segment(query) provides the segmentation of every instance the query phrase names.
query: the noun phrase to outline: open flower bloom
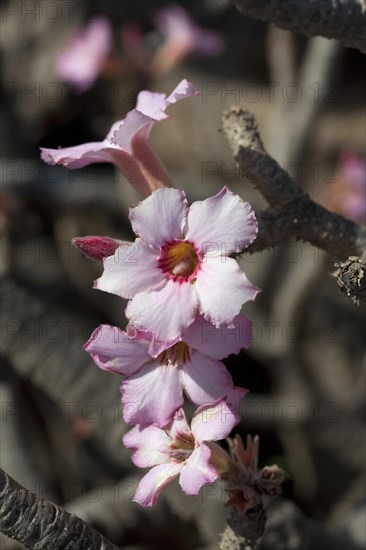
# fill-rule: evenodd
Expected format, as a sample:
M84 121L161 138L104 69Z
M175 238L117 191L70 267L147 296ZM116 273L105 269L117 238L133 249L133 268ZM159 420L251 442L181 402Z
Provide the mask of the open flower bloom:
M164 429L154 426L142 427L136 426L124 436L123 441L125 446L135 451L132 458L135 465L144 468L152 468L142 479L139 484L133 500L144 506L150 506L154 505L162 489L179 474L179 482L184 492L189 495L197 495L200 489L204 484L214 482L220 475L213 466L216 461L214 455L222 452L221 448L214 441L226 438L240 418L239 416L225 401L221 400L210 406L200 407L196 412L189 427L182 409L177 412L174 418Z
M252 323L241 314L234 319L234 326L231 330L226 326L217 329L199 316L185 332L181 339L171 342L158 342L147 333L135 332L132 336L118 328L107 325L102 325L96 329L85 346L85 350L90 353L97 365L104 370L124 375L126 379L121 386L124 419L127 423L144 425L155 424L161 427L168 423L175 413L184 403L183 390L196 405L210 404L218 399L225 398L227 402L234 406L238 405L246 390L233 386L233 381L225 366L219 359L248 347L252 330Z
M120 246L113 255L104 259L104 272L95 284L96 288L131 300L126 308L126 314L134 328L148 331L163 341L175 340L192 323L198 311L215 326L230 325L244 303L255 298L259 290L247 278L231 255L247 247L256 238L257 226L255 215L249 204L224 187L218 194L205 200L196 202L189 208L183 191L176 189L158 189L136 207L130 210L130 218L134 232L141 237L129 246Z
M125 118L113 124L106 138L101 142L93 142L62 149L53 149L41 148L41 158L50 165L59 164L71 169L81 168L94 163L110 162L115 164L137 190L145 195L149 195L151 191L157 188L171 185L169 177L160 161L151 148L149 140L150 133L155 123L169 118L165 112L166 108L180 100L198 94L194 86L188 80L183 80L168 97L164 94L145 91L139 92L136 108L129 112Z
M223 52L225 45L224 38L220 33L210 30L201 28L189 15L187 11L181 6L173 4L162 8L155 14L154 23L163 35L165 40L157 52L153 62L153 70L164 72L168 71L171 67L175 66L185 58L192 53L208 56L215 56L219 55Z
M68 82L74 85L76 90L82 92L92 86L105 65L112 48L112 30L111 25L107 18L103 17L99 17L89 22L86 27L75 35L65 49L58 58L56 64L56 73L63 81Z

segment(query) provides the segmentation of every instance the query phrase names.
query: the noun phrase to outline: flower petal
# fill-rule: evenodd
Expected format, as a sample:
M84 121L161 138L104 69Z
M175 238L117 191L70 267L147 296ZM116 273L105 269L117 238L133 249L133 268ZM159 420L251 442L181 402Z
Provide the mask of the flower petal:
M254 241L258 232L256 217L249 203L245 202L237 195L232 192L225 186L219 193L202 201L198 201L192 204L188 212L186 239L194 243L207 256L228 255L240 251Z
M191 433L191 429L187 422L184 410L181 407L175 414L171 422L165 426L165 430L172 440L176 439L179 434L186 433Z
M135 233L148 243L158 248L166 243L182 238L188 210L185 193L181 190L169 188L162 188L156 190L147 198L134 208L130 209L130 218L133 229Z
M182 338L190 347L199 351L204 355L213 359L221 359L228 356L233 353L236 354L243 348L248 348L252 334L252 322L243 315L240 314L235 317L230 325L224 324L217 328L211 323L205 320L202 315L198 315L193 323L186 329Z
M231 325L239 312L243 304L250 300L253 300L260 290L249 281L234 259L226 257L206 257L201 266L195 285L200 304L200 311L204 315L205 319L218 326L224 323Z
M211 455L211 450L205 444L201 444L198 448L196 448L184 465L180 473L179 482L182 489L187 495L197 495L204 484L213 482L220 476L209 462Z
M125 380L121 386L123 409L123 417L126 423L145 425L153 424L163 427L171 420L176 410L180 408L183 404L182 384L180 378L180 372L175 366L170 364L166 365L156 361L151 361L142 368L139 372Z
M126 447L135 451L132 457L132 460L135 465L139 467L150 467L170 461L167 453L169 452L169 447L172 441L168 434L163 430L155 426L142 427L140 426L136 426L124 435L123 439L123 443Z
M118 149L111 144L105 141L100 142L91 142L75 146L57 149L40 148L42 160L51 165L60 164L71 169L75 169L84 167L94 163L102 163L109 162L117 164L119 153Z
M158 265L157 256L157 252L140 239L136 239L135 243L125 244L117 248L113 256L105 258L103 262L104 267L104 271L102 275L95 283L94 288L114 294L128 299L133 297L136 293L153 288L164 282L164 277Z
M182 468L182 463L168 463L164 464L161 464L151 469L142 479L139 484L133 500L143 506L153 506L156 502L161 490L171 481L177 476Z
M123 375L129 375L135 372L150 359L148 352L149 342L142 339L130 339L127 334L119 328L108 325L101 325L94 331L83 348L91 355L97 366L104 370Z
M126 311L126 315L130 320L131 324L142 330L146 330L154 333L156 338L166 341L173 340L181 335L182 331L193 322L198 304L198 301L194 286L188 282L179 283L168 279L166 285L158 290L151 290L147 292L141 292L134 297L128 304Z
M234 427L240 421L239 404L244 392L240 389L236 393L236 402L229 403L225 400L219 400L211 405L205 405L198 408L193 416L191 424L191 428L195 438L198 442L202 441L219 440L226 438ZM232 400L234 401L234 392L232 392Z
M222 399L228 396L234 387L231 375L221 361L214 360L204 356L197 351L193 351L190 356L190 360L185 363L182 373L182 379L185 391L190 399L197 405L211 404L219 399Z

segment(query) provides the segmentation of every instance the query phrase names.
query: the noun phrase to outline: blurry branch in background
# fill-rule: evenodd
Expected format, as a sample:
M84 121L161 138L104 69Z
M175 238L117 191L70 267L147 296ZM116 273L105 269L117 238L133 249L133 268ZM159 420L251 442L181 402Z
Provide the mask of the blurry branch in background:
M258 189L269 204L267 210L258 215L259 227L259 235L252 245L248 248L248 252L255 252L281 243L292 237L306 241L324 250L339 259L344 260L351 256L363 257L366 253L366 229L339 215L330 212L315 202L301 189L266 151L263 145L254 116L248 111L237 107L232 108L223 114L222 130L229 142L235 158L244 174ZM364 277L357 281L358 287L363 288L365 284ZM364 289L358 297L366 298Z
M322 36L326 38L333 38L339 40L347 47L357 48L366 54L366 27L365 23L366 13L366 0L305 0L262 0L258 3L251 0L230 0L243 15L266 22L271 22L281 28L309 36Z
M7 536L23 543L27 548L41 550L63 550L67 548L78 548L78 550L118 550L118 547L114 545L76 516L70 514L55 504L36 496L36 494L24 488L0 468L0 492L1 504L0 508L1 530Z

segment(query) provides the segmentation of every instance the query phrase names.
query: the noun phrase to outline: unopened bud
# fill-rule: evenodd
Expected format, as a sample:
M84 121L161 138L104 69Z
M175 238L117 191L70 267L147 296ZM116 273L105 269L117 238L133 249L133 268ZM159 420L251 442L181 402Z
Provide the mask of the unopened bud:
M76 237L72 239L72 244L77 248L87 257L94 260L101 261L105 258L113 255L116 249L122 244L125 244L120 241L108 237L94 236L87 236L83 237Z

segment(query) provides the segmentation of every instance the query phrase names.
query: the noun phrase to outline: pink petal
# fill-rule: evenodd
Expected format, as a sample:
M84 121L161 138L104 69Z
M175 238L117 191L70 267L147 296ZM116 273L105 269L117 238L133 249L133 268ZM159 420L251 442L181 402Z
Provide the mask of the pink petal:
M134 232L145 241L158 249L167 242L182 238L188 209L185 193L182 190L162 188L155 191L138 205L130 210L130 219Z
M95 288L107 292L129 299L133 297L136 293L156 287L164 282L164 277L158 265L158 255L156 251L140 239L136 239L135 243L123 245L118 248L113 256L105 258L103 262L104 267L104 271L102 275L95 283Z
M150 467L167 462L169 458L168 454L170 445L172 441L168 434L163 430L155 426L149 426L144 428L140 426L136 426L124 435L123 439L123 443L126 447L135 451L132 457L132 460L136 466L144 468L145 467Z
M237 401L233 403L229 403L225 400L219 400L211 405L203 405L197 409L192 419L191 428L197 442L214 440L215 441L226 438L234 427L240 420L239 407L240 400L242 396L242 391L238 391L236 396Z
M78 85L78 90L83 91L92 85L95 80L104 67L107 58L112 48L112 30L109 20L103 17L98 17L97 19L90 22L86 28L76 33L57 60L55 69L58 76L65 81Z
M198 315L193 323L186 329L182 338L190 347L199 351L204 355L213 359L221 359L232 354L237 354L243 348L248 348L252 335L252 322L243 315L239 313L233 320L229 327L226 323L217 328L211 323L205 320L202 315Z
M109 162L117 164L119 153L118 149L110 143L105 141L100 142L91 142L71 147L55 149L40 148L42 160L51 165L60 164L68 168L73 169L82 168L94 163L102 163Z
M123 375L129 375L135 372L150 359L147 353L149 342L142 339L138 340L129 338L127 334L119 328L108 325L100 325L93 333L85 345L84 348L92 357L95 362L101 369Z
M214 360L204 356L200 352L193 351L188 362L185 363L182 373L182 379L185 391L190 399L197 405L211 404L219 399L223 399L229 395L233 388L233 383L232 378L225 366L221 361Z
M156 502L159 495L162 489L177 476L182 468L182 463L169 463L156 466L149 471L142 479L139 484L133 500L143 506L153 506Z
M243 304L250 300L254 299L260 290L249 281L234 259L226 257L214 257L210 258L206 257L202 264L197 276L195 287L199 299L201 312L207 320L217 326L224 323L229 325L233 323L234 319L238 314Z
M157 361L151 361L142 368L139 372L125 380L121 386L123 409L123 417L126 423L145 425L153 424L163 427L173 418L175 411L183 405L183 401L182 387L179 370L173 365L162 365Z
M220 476L209 462L211 455L211 450L204 443L194 450L194 451L184 465L180 473L179 482L182 489L187 495L197 495L204 484L213 482Z
M237 195L232 192L225 186L218 194L202 201L198 201L192 204L188 212L186 239L191 241L206 254L211 257L221 255L225 256L240 251L254 241L258 232L256 217L249 203L245 202Z
M182 331L193 322L198 305L198 301L194 286L188 282L179 283L168 279L166 285L158 290L153 290L146 292L141 292L134 297L128 304L126 311L126 315L129 319L131 323L139 329L149 331L155 334L156 338L165 341L173 340L181 335Z

